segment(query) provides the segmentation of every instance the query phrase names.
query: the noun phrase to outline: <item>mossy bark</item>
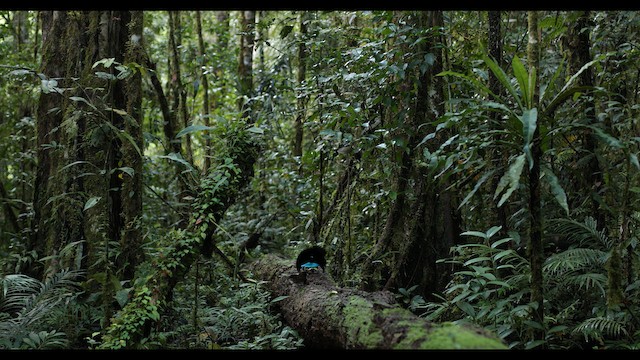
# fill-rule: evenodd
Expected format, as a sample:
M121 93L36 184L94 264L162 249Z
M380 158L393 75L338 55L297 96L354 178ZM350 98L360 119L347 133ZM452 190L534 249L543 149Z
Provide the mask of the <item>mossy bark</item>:
M120 241L122 262L120 266L124 279L133 279L136 268L144 259L142 248L142 233L140 228L141 224L143 182L142 184L143 158L140 152L144 150L142 124L143 120L142 105L142 80L140 72L136 72L125 81L126 103L126 111L128 115L124 124L124 131L132 137L134 143L126 142L122 143L122 162L134 170L132 176L123 173L119 173L122 177L122 189L121 193L122 209L122 235ZM129 36L126 46L125 63L144 64L143 34L143 26L144 16L142 11L132 11L130 20L127 26Z
M257 144L248 132L240 130L226 135L229 144L228 152L221 157L231 159L231 163L225 164L211 170L201 182L197 192L198 196L193 206L194 212L191 217L187 228L173 232L176 238L169 239L172 244L165 253L149 261L145 266L150 274L137 281L133 297L121 312L113 320L110 326L105 331L101 348L109 349L134 348L150 333L152 325L159 320L160 314L173 295L173 290L177 283L185 278L193 262L203 253L210 254L214 244L213 235L224 213L236 200L240 191L248 184L253 175L253 168L258 152ZM230 171L230 165L234 170Z
M125 62L125 46L131 38L130 28L131 13L127 11L43 11L43 57L41 72L51 80L57 80L57 88L41 95L37 111L38 169L36 177L34 205L35 213L35 234L31 244L40 256L50 256L45 266L47 273L53 273L62 268L72 267L89 270L89 275L105 271L109 265L108 242L123 240L124 249L140 246L141 234L131 231L141 211L141 157L130 150L133 145L123 141L123 131L141 147L142 134L139 128L140 93L139 74L127 80L107 80L96 76L96 70L116 76L115 66L94 68L95 61L111 57L120 64ZM127 258L122 267L131 278L136 261ZM133 179L129 182L127 172L117 171L118 167L134 169ZM98 200L90 207L84 208L89 199ZM122 111L131 111L131 116L123 116ZM65 249L76 249L60 256Z
M284 260L272 255L266 255L251 264L251 270L258 279L266 281L273 297L286 296L284 300L278 302L278 308L285 321L305 339L305 345L310 348L363 349L507 349L505 345L492 334L482 329L459 326L449 323L435 324L417 316L395 303L393 294L387 291L367 292L355 289L337 287L325 273L298 274L292 261Z

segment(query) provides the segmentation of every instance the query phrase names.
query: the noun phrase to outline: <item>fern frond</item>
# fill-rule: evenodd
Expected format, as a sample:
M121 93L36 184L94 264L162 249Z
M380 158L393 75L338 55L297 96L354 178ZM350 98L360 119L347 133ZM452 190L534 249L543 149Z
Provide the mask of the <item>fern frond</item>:
M602 294L602 296L606 296L606 292L605 287L607 283L607 277L605 274L597 273L587 273L569 277L566 279L567 283L576 286L580 289L585 288L583 289L588 290L594 288L598 288Z
M584 321L576 327L573 331L574 334L582 334L587 339L597 339L603 337L613 339L617 339L623 336L628 336L628 333L625 327L626 324L614 319L603 317L596 317L594 318L590 318Z
M39 281L26 275L20 274L9 274L0 279L0 283L2 284L2 296L0 302L0 311L10 313L15 312L22 308L31 296L39 291L41 284Z
M614 243L607 237L605 230L598 231L597 226L597 221L591 217L586 217L583 222L570 219L557 219L549 221L550 230L567 237L567 240L578 247L600 248L608 251Z
M543 269L546 276L556 276L565 274L571 272L595 269L603 267L606 261L609 252L594 249L580 248L574 248L550 256L545 262Z
M12 347L19 347L24 341L29 346L36 346L40 348L47 346L55 347L61 344L61 337L65 337L64 333L41 331L36 333L32 331L41 320L45 319L60 302L71 297L79 287L78 279L84 272L73 270L61 270L43 283L25 275L17 274L5 276L2 280L3 286L3 296L0 311L11 311L12 316L0 321L0 344L12 344Z

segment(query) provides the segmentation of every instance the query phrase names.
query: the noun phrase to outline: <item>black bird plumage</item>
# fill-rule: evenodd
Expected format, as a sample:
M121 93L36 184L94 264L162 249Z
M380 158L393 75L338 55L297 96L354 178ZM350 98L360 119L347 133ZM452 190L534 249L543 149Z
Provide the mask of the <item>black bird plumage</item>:
M326 251L321 247L317 246L313 246L302 251L298 256L296 262L296 270L301 271L301 266L307 263L317 263L321 268L324 271L326 264Z

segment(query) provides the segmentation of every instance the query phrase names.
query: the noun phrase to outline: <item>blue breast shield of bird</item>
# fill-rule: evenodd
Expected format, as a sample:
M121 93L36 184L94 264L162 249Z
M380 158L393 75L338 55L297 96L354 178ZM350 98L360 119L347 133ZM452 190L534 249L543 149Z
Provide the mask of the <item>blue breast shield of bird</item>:
M324 271L326 264L326 251L322 248L318 246L313 246L302 251L297 258L296 263L296 269L300 272L311 272Z

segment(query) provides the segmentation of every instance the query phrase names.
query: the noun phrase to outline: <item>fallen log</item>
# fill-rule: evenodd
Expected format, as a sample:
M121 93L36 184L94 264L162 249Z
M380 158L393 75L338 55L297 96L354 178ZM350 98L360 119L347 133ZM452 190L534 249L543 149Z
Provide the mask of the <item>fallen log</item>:
M365 349L508 349L494 334L486 330L448 323L436 324L419 317L395 303L393 294L387 291L370 292L354 289L337 287L325 272L307 273L298 273L292 261L287 261L273 255L266 255L251 264L250 268L256 278L267 281L267 286L273 297L287 296L284 300L278 302L278 309L286 322L300 334L308 348Z

